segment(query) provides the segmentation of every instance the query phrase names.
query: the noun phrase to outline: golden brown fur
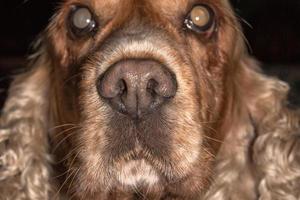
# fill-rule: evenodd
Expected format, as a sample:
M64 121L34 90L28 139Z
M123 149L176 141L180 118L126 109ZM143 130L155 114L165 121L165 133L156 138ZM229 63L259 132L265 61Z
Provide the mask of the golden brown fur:
M181 199L203 199L207 200L238 199L300 199L300 128L299 113L288 108L286 98L289 86L279 80L263 75L254 59L247 54L239 25L227 1L198 0L121 0L68 0L64 2L40 40L39 47L28 72L16 78L10 89L10 93L0 121L0 199ZM99 76L105 72L109 67L120 60L133 58L152 59L164 64L176 75L178 86L176 96L158 112L153 114L137 126L132 121L120 114L116 113L98 96L95 85ZM101 28L93 37L75 40L67 30L66 21L70 8L74 4L83 4L89 7L101 21ZM209 38L200 34L195 34L182 28L183 19L191 8L198 3L204 3L214 7L219 28Z

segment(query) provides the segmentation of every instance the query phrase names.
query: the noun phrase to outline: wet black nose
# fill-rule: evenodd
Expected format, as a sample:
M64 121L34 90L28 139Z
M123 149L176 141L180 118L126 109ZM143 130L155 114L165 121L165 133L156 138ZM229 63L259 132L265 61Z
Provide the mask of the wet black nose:
M165 67L156 61L148 60L124 60L110 67L99 79L97 86L98 91L100 96L107 100L112 107L119 112L126 114L135 119L143 117L146 114L161 107L161 106L165 101L174 97L177 90L177 85L175 76Z

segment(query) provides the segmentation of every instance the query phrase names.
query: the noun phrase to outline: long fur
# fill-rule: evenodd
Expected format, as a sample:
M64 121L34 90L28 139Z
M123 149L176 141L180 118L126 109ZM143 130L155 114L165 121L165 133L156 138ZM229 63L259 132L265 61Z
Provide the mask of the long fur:
M218 160L216 177L213 185L206 195L206 200L217 199L243 199L247 200L258 199L270 200L289 199L299 199L300 173L299 151L300 146L299 115L298 113L287 108L287 95L289 88L287 84L275 78L268 77L261 72L255 60L248 57L248 56L241 60L241 71L237 88L243 108L236 116L231 123L235 125L226 139L218 156Z
M49 68L48 59L42 49L30 70L26 73L16 77L10 89L8 100L5 105L1 115L0 138L1 157L0 162L0 179L1 183L0 192L0 199L47 199L51 190L49 174L50 174L49 163L51 159L48 153L48 143L47 132L48 124L47 113L48 104L47 97L50 82L49 79Z
M219 152L215 166L213 182L204 197L199 195L199 199L212 200L240 199L245 200L261 199L266 200L295 200L300 199L300 120L298 111L288 109L287 95L289 88L287 84L277 79L264 75L260 70L256 61L244 53L237 62L238 69L233 78L232 86L234 95L231 101L232 111L231 116L226 123L227 134ZM30 68L27 73L17 76L9 91L9 95L1 115L0 130L0 200L15 200L22 199L35 200L60 199L56 192L56 187L51 176L51 156L49 152L48 135L49 128L48 109L50 96L49 91L52 83L50 79L52 71L51 60L46 50L41 48L33 60Z

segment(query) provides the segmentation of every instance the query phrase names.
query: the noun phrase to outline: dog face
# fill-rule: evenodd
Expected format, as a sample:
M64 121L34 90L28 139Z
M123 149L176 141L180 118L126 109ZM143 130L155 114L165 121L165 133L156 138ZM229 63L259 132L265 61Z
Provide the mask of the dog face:
M59 131L54 131L52 139L54 145L58 150L57 157L64 160L64 166L70 170L70 176L65 178L74 192L79 196L97 197L115 189L123 191L130 191L134 188L145 189L156 194L177 187L188 195L198 194L208 187L214 158L217 153L225 132L223 120L229 110L230 82L228 74L233 74L235 70L235 63L242 48L237 24L227 0L194 0L66 0L51 23L46 34L47 47L52 59L54 83L52 89L51 114L54 126L60 127ZM72 124L71 128L66 124Z

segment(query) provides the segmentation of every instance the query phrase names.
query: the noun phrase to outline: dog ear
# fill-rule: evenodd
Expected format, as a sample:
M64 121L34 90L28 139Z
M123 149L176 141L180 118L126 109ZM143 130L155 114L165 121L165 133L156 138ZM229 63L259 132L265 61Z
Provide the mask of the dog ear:
M256 180L252 173L253 169L252 161L250 156L251 154L251 145L256 136L255 128L253 120L244 101L245 97L243 95L248 92L243 86L245 79L244 71L245 63L238 59L233 68L227 84L227 91L226 91L228 100L227 111L225 114L222 130L225 136L217 156L214 181L208 192L203 199L208 200L244 199L256 199ZM237 50L237 55L240 56L241 52ZM238 48L242 48L241 44Z
M39 51L33 56L29 69L26 73L16 76L9 90L9 94L1 115L0 126L0 199L48 199L49 195L52 190L49 179L49 167L50 157L48 153L48 144L47 137L48 121L49 88L50 84L51 62L45 48L41 47Z
M240 61L241 69L240 74L238 74L239 78L240 86L239 90L241 99L246 105L252 117L258 125L259 124L265 123L268 121L272 121L277 120L273 118L279 117L279 116L283 109L285 109L287 105L287 95L289 91L289 87L287 83L281 81L276 78L265 75L261 70L257 61L252 58L247 56Z
M245 54L239 61L235 73L232 78L231 89L232 101L230 107L230 116L227 116L227 133L217 158L216 171L217 176L214 183L204 199L210 200L215 199L255 199L260 198L269 200L274 199L295 199L299 198L300 174L300 121L299 114L288 109L287 104L287 94L289 90L289 86L284 82L272 77L263 74L256 60Z
M289 91L289 87L286 83L275 78L264 75L260 70L256 61L248 57L241 61L243 73L240 78L244 80L241 85L240 92L254 123L256 133L256 137L253 142L252 157L254 166L257 172L261 175L259 178L259 194L262 199L295 199L299 198L300 176L300 122L299 113L291 110L288 107L287 95Z

